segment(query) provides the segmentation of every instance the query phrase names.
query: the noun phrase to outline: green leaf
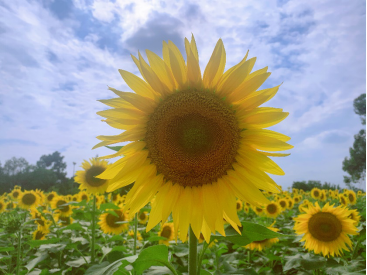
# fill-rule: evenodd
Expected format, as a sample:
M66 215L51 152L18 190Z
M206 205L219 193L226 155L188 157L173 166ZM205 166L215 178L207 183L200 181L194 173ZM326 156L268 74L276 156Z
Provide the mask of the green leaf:
M0 252L7 252L15 250L14 247L0 247Z
M153 242L161 240L166 240L167 238L159 236L153 236L148 239L149 242Z
M310 270L321 269L326 265L327 259L321 256L318 256L310 254L305 254L307 255L302 256L301 265L305 270Z
M108 203L101 204L100 208L98 208L102 211L104 211L108 209L119 209L121 208L117 206L113 203L110 202Z
M106 240L108 241L106 242L118 241L122 241L126 238L124 238L120 235L115 235L110 238Z
M53 239L41 240L29 240L28 243L31 247L32 248L37 247L41 245L49 244L53 244L58 242L61 240L58 238L51 238Z
M239 245L244 246L254 241L259 241L267 239L279 237L288 236L288 235L281 234L273 231L261 225L253 223L247 222L242 222L242 235L240 235L231 227L227 228L226 232L226 236L216 235L211 235L211 241L216 240L214 239L221 240L226 240Z
M110 262L103 262L100 264L91 266L87 271L86 269L85 275L112 275L122 266L124 267L130 264L129 263L128 261L119 259L119 260L116 261L110 264L108 263Z
M200 275L211 275L213 274L209 272L209 271L201 269L200 271Z
M115 151L119 151L122 147L125 147L123 146L104 146L110 149Z
M30 271L39 263L44 260L48 257L48 253L44 253L42 254L36 258L31 260L32 261L29 261L27 265L24 267L26 267L28 271Z
M76 222L74 223L73 223L64 227L63 227L57 230L61 231L68 230L84 231L83 227L78 223Z
M168 261L168 250L167 246L163 245L155 245L157 246L152 246L145 249L141 251L138 257L132 265L133 265L134 269L138 275L142 274L143 272L152 266L170 266L170 263Z
M73 267L79 267L90 262L91 257L89 256L85 256L84 258L82 257L78 258L78 259L66 262L66 265Z

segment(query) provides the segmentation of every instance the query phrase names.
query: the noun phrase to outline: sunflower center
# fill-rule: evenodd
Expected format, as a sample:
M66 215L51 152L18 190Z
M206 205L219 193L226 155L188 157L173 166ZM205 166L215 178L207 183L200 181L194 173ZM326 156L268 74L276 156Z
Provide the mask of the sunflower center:
M308 225L308 229L312 236L317 239L321 241L328 242L336 240L339 236L342 231L342 225L336 216L330 213L324 212L320 212L313 215L310 219Z
M47 197L48 201L51 201L54 197L56 195L52 194L49 194Z
M239 202L237 202L236 207L237 210L241 209L241 203Z
M170 226L165 226L162 230L160 235L163 237L167 238L168 240L171 236L172 231Z
M115 222L121 222L125 220L124 217L124 215L119 211L115 211L115 213L119 216L111 215L113 214L108 214L106 217L106 222L108 226L113 228L117 228L123 225L124 224L118 224Z
M14 191L13 193L13 197L16 198L19 196L19 192L18 191Z
M141 212L139 216L140 220L144 220L146 217L145 213L143 212Z
M159 103L147 123L147 130L145 138L152 162L157 166L158 172L163 174L165 179L184 186L198 186L214 182L231 168L236 156L239 145L240 131L234 112L224 101L211 92L189 89L172 94Z
M354 202L354 196L351 194L348 195L349 199L350 202Z
M88 198L88 196L84 194L83 194L81 198L83 199L81 200L87 200Z
M62 212L68 212L70 208L70 206L69 205L65 205L67 202L63 200L59 200L56 205L58 209Z
M0 209L1 211L4 207L4 204L0 202Z
M286 202L282 200L282 201L279 202L282 208L286 207Z
M25 194L22 198L22 202L26 205L33 205L36 201L36 196L34 194L29 193Z
M71 218L69 217L64 217L60 216L59 219L63 225L70 225L71 223Z
M272 204L269 204L267 207L267 212L271 214L273 214L277 212L277 208L276 205Z
M107 180L96 178L96 177L105 171L105 167L92 165L86 172L86 173L85 177L87 184L93 187L98 187L103 185L106 181Z
M319 192L318 191L314 191L314 196L317 197L319 196Z
M35 240L39 240L43 238L45 235L42 231L38 230L36 233L35 238Z
M14 206L13 202L11 202L7 204L6 209L13 209L14 207ZM1 210L1 206L0 208Z

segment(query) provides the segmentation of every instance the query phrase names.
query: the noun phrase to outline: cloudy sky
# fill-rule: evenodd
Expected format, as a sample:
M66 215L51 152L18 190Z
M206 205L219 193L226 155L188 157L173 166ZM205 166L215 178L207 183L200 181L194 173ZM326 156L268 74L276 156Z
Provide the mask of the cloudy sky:
M149 49L162 56L162 40L172 40L184 53L184 38L194 34L198 47L202 72L218 39L222 37L227 53L227 69L238 63L249 49L249 57L257 57L256 69L268 66L272 74L262 87L267 88L283 83L278 93L267 105L284 109L290 113L288 118L271 129L288 135L292 138L290 142L294 146L289 157L275 159L287 175L272 177L285 188L298 180L317 180L343 185L342 160L348 155L356 134L362 127L359 117L353 112L353 99L365 92L366 60L366 5L364 0L342 0L214 1L106 0L20 0L0 1L0 160L2 164L13 156L23 157L33 164L44 154L50 154L56 150L62 153L68 166L68 176L72 175L74 161L79 167L83 159L110 153L107 148L91 149L98 141L95 136L120 133L102 122L96 112L106 108L96 100L114 97L113 93L107 89L107 85L123 91L130 91L116 70L123 69L139 74L130 56Z

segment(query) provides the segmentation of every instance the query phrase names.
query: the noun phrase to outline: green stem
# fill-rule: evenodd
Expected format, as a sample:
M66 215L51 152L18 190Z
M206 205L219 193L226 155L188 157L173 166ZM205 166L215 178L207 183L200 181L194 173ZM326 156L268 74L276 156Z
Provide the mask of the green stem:
M197 273L197 239L190 225L189 238L189 258L188 267L189 275L196 275Z
M201 267L202 261L204 257L206 249L209 247L210 243L209 244L205 242L204 241L203 247L199 255L197 269L197 274L200 274L201 270Z
M248 261L249 265L250 264L251 258L250 250L249 249L247 255Z
M138 219L138 215L136 212L135 216L134 225L134 240L133 255L136 255L136 251L137 235Z
M96 197L94 194L93 198L93 202L92 219L92 233L91 250L91 263L94 263L95 259L95 221L96 203Z
M20 258L21 252L21 243L22 229L20 229L20 231L18 233L18 242L17 257L16 274L19 275L20 267L20 260L21 256Z

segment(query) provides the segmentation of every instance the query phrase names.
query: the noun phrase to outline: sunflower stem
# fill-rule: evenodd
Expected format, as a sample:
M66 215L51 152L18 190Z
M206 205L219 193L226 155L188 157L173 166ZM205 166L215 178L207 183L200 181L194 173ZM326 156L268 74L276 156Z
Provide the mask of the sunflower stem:
M18 233L18 240L17 257L16 270L16 274L19 275L20 267L20 260L21 256L20 258L21 252L21 239L22 233L22 229L21 227Z
M134 242L133 251L133 255L136 255L136 251L137 235L138 220L138 216L136 212L134 222Z
M248 262L250 265L251 258L251 254L249 249L247 255Z
M95 259L95 221L96 203L96 197L97 196L93 195L93 201L92 218L92 233L91 250L91 263L94 263Z
M188 267L189 275L196 275L197 273L197 239L190 225L189 238L189 256Z

